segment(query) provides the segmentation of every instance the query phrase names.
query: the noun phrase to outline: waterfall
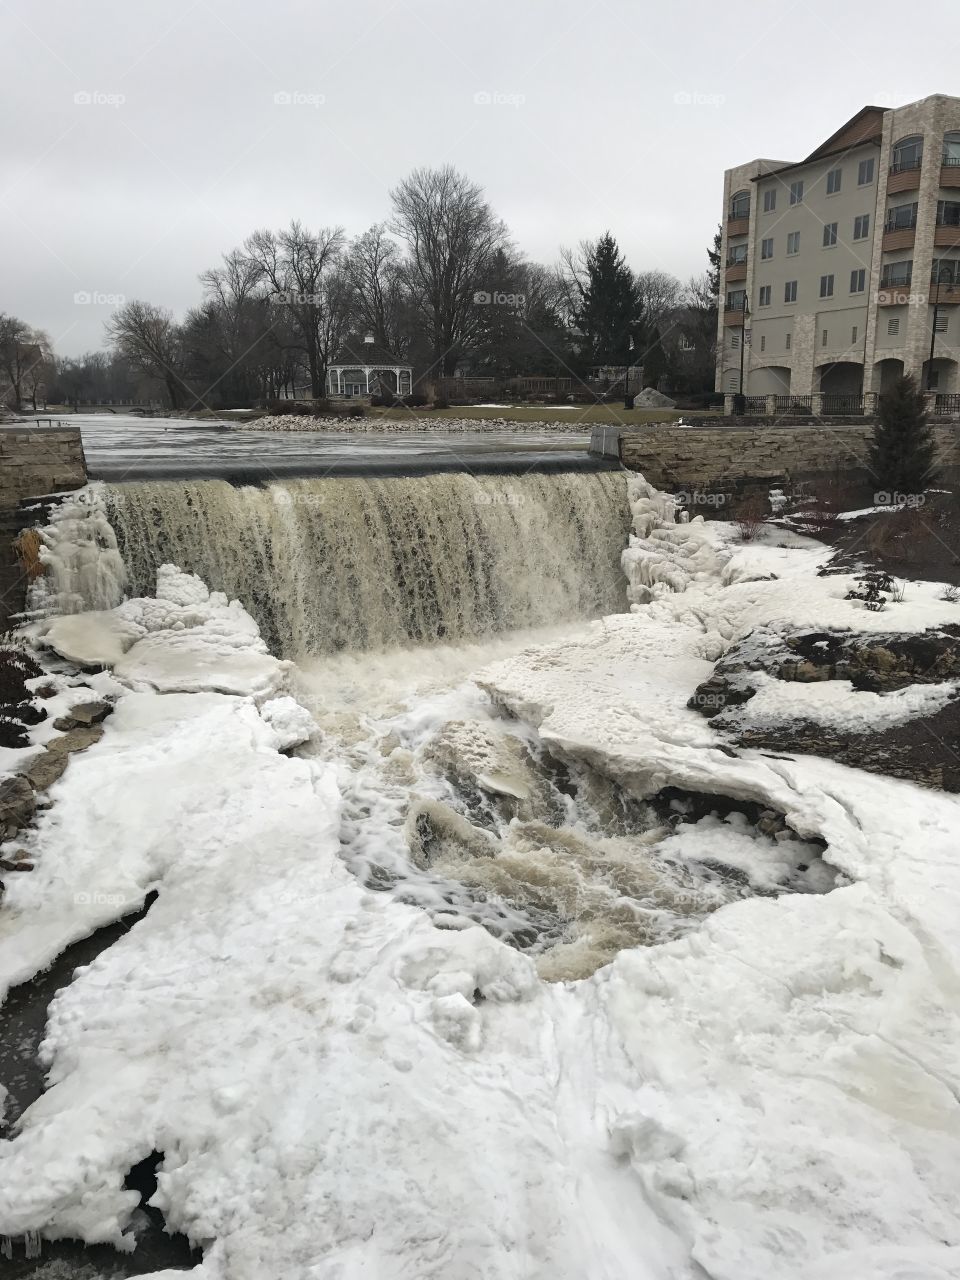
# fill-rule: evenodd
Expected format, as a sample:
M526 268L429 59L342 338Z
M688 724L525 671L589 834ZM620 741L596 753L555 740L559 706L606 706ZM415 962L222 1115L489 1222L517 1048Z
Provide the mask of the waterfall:
M273 651L287 657L456 640L617 612L627 608L620 556L628 537L630 514L623 472L475 476L459 473L406 478L332 478L284 481L261 487L236 487L220 480L123 483L104 487L107 507L127 572L129 594L152 594L157 566L168 561L201 576L208 585L240 600L256 619Z

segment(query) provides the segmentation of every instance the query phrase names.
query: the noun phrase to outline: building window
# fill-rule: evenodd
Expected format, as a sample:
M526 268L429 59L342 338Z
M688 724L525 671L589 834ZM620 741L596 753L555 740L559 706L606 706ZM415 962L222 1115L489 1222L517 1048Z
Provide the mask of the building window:
M774 248L774 242L773 238L764 238L761 243L761 260L767 260L773 258Z
M851 345L857 343L858 333L858 328L856 325L852 327L851 336Z
M888 318L887 327L887 332L888 336L898 336L900 328L900 321L899 317Z
M803 202L804 182L800 180L792 183L790 187L790 205L796 205Z
M954 285L960 283L960 260L944 259L933 259L931 277L931 283Z
M827 173L827 194L835 194L841 190L842 169L835 169Z
M745 309L746 296L745 291L741 289L731 290L727 292L726 309L733 311L741 311Z
M748 191L742 191L733 195L730 205L729 216L731 220L738 219L748 218L750 211L750 195Z
M833 296L834 288L834 274L821 276L820 281L820 298L828 298Z
M761 352L765 351L766 343L766 335L761 335L760 340L760 350Z
M852 294L865 292L865 269L860 269L855 269L851 272L850 281L850 293Z
M916 202L892 207L887 211L884 229L890 231L914 228L917 223L918 204Z
M728 249L727 262L727 266L745 263L747 259L748 248L746 244L734 246Z
M942 162L944 166L960 166L960 131L952 131L945 134L943 144Z
M737 392L738 386L738 378L736 374L732 374L728 376L727 390L730 392Z
M730 345L733 350L738 350L740 346L740 338L739 334L735 332L731 332L730 337Z
M785 350L789 351L791 349L792 339L792 335L788 332L785 337Z
M769 188L764 191L763 200L763 206L764 212L770 212L775 211L776 205L776 188Z
M798 254L800 249L800 232L797 231L788 233L787 238L787 244L786 253L791 256Z
M793 303L797 301L798 289L798 282L794 280L785 283L784 299L785 303Z
M939 370L932 370L928 373L927 382L928 389L933 390L937 390L939 387Z
M828 330L825 329L822 331L821 346L825 348L828 344Z
M838 224L834 222L828 224L824 224L823 231L823 247L832 247L836 245L837 241L837 232Z
M860 161L858 169L858 185L862 186L867 185L872 183L874 178L874 167L875 163L874 158L871 158Z
M884 266L881 276L881 288L910 286L912 279L912 260L904 260L899 262L889 264Z
M771 305L772 296L772 286L768 285L760 286L758 297L758 305L762 307Z
M935 332L940 333L946 333L948 329L949 316L942 312L938 312L934 327Z
M942 200L938 202L936 220L937 225L943 226L960 227L960 202Z
M902 139L894 145L892 158L891 171L895 173L900 171L917 169L921 167L923 150L923 140L921 135L913 135Z
M862 240L868 238L870 231L870 215L866 214L855 217L853 237L854 240Z

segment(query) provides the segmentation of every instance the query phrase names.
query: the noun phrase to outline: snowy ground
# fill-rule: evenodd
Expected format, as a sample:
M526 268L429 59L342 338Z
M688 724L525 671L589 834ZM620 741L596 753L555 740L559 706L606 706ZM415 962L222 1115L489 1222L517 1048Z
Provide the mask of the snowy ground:
M623 559L637 610L501 656L464 684L474 655L374 667L375 697L349 659L306 674L269 662L246 620L194 581L168 572L157 603L135 602L47 635L67 651L110 655L116 675L94 678L119 700L101 741L71 762L27 844L37 869L15 879L0 920L0 979L19 982L66 945L160 891L150 912L55 999L44 1046L50 1086L0 1152L0 1233L42 1232L124 1244L137 1196L121 1189L125 1171L154 1150L165 1152L156 1201L170 1225L206 1248L198 1277L418 1280L940 1280L960 1274L959 868L955 859L960 799L807 757L731 756L687 700L727 646L758 626L915 630L960 618L935 584L911 584L905 601L876 616L845 597L847 578L815 576L825 550L792 535L739 550L724 525L672 525L670 506L639 483L633 490L638 537ZM646 798L667 784L760 802L784 814L800 838L823 837L841 880L834 891L732 900L673 941L628 949L581 981L543 982L534 960L461 917L438 929L430 912L365 888L340 855L346 838L369 849L398 838L398 796L426 784L416 762L469 716L486 730L460 750L496 793L517 795L525 781L488 737L499 725ZM679 839L689 859L700 846L770 883L788 841L761 841L736 823L707 820ZM303 755L280 754L311 730L287 690L294 687L322 727ZM840 689L833 716L862 714L849 704L867 696Z

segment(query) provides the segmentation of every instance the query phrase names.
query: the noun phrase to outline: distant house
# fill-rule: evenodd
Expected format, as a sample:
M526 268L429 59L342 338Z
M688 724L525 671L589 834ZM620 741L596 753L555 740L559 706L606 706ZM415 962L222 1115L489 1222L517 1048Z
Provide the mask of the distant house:
M361 337L350 337L327 368L327 396L339 398L349 398L391 393L401 396L409 395L412 389L413 369L376 341L371 333Z

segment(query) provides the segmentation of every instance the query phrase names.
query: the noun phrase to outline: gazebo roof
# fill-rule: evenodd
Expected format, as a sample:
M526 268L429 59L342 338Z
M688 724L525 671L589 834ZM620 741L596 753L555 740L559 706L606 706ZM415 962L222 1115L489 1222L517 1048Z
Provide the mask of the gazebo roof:
M331 361L329 367L357 367L384 366L392 368L411 368L408 362L401 359L377 341L369 342L358 336L352 336L347 339Z

